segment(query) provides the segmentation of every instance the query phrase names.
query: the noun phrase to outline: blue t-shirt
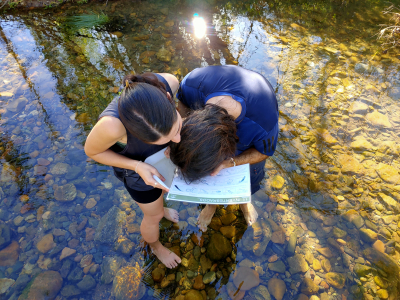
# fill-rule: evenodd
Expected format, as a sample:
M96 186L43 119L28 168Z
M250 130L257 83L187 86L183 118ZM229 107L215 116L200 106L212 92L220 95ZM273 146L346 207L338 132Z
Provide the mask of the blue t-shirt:
M182 81L176 96L182 103L192 109L201 109L211 97L223 95L228 95L240 103L242 107L241 115L235 120L237 125L237 134L239 138L236 154L237 155L250 148L253 147L263 154L272 156L276 147L279 130L278 122L279 114L277 101L272 86L261 74L233 65L225 65L223 66L210 66L196 69L190 72Z

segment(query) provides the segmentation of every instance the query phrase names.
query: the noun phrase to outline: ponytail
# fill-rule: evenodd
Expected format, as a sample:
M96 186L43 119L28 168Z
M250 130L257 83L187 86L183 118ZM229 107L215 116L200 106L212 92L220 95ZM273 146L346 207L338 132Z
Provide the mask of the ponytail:
M162 92L167 96L167 92L166 87L164 83L158 80L157 76L152 73L148 72L145 73L137 75L132 74L126 75L123 79L122 84L124 88L123 92L132 88L135 86L135 83L146 83L158 88Z

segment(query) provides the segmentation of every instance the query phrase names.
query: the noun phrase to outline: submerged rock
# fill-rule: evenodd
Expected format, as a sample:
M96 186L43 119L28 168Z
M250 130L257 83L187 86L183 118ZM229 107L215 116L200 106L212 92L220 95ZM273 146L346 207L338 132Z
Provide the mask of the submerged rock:
M18 242L14 241L11 244L4 249L0 251L0 266L13 266L16 262L18 258L20 250L20 248Z
M260 285L254 289L253 288L250 292L253 297L257 300L271 300L271 297L269 292L266 286L262 285Z
M288 258L287 260L289 264L290 268L289 272L293 275L294 274L301 272L305 273L306 272L308 271L309 267L306 261L302 255L300 254L296 254L293 256Z
M145 285L141 281L141 271L139 266L137 262L135 266L128 266L123 268L119 270L115 277L113 281L113 293L116 300L137 299L137 300L141 299L144 295L146 290Z
M283 297L286 291L286 285L284 281L280 279L276 278L271 278L268 282L268 290L270 293L270 294L274 296L276 300L282 300Z
M57 186L54 191L54 196L56 200L61 201L73 201L75 198L77 194L77 192L76 188L74 184L68 184L61 186Z
M260 283L259 274L254 270L248 267L239 267L239 268L235 270L235 272L233 276L233 281L236 287L243 291L246 291L250 289L259 285Z
M0 249L3 248L9 244L11 240L11 234L9 226L8 226L5 224L0 224Z
M326 274L326 277L325 277L328 284L338 289L342 289L344 287L345 283L345 276L339 273L331 272Z
M166 49L165 48L161 48L157 53L156 56L160 61L166 62L170 62L171 60L172 53Z
M216 233L211 236L211 238L207 247L207 255L210 259L215 261L223 259L230 255L232 251L232 246L227 238L223 236L223 235L219 233Z
M126 263L124 259L120 257L116 256L117 257L108 257L104 258L101 267L102 274L101 278L101 282L105 284L108 284L112 282L116 274L121 267L122 266Z
M8 289L14 284L15 280L7 278L1 278L0 281L0 295L1 295L7 292Z
M61 276L58 272L54 271L46 271L41 273L32 280L32 284L29 284L18 299L21 300L53 300L60 290L63 284L63 280Z
M126 214L117 207L113 206L107 213L107 214L102 217L96 229L95 237L95 241L99 241L101 243L109 244L113 244L117 239L123 232L123 228L125 224L126 220Z

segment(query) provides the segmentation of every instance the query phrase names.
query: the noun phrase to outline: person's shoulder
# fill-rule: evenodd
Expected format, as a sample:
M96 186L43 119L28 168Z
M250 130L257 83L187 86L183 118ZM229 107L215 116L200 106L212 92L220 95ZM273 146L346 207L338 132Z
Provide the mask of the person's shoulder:
M111 116L104 116L98 121L96 125L97 129L102 131L105 135L109 136L118 137L122 136L126 134L126 130L122 122L118 118Z

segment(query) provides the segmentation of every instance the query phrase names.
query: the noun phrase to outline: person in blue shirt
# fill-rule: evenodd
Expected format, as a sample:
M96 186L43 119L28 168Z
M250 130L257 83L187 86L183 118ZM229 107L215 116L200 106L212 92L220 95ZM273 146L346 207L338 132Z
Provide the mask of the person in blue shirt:
M273 155L276 147L279 129L278 122L279 114L277 101L272 86L261 74L233 65L226 65L222 66L210 66L196 69L192 71L182 80L176 96L180 102L179 107L187 107L194 111L183 121L180 144L171 145L170 155L171 159L181 170L184 177L190 181L193 181L210 174L214 176L219 173L222 169L249 163L251 174L251 194L256 193L260 188L260 183L264 176L265 159ZM205 232L216 210L217 205L206 205L198 219L198 226ZM258 215L251 202L240 206L248 225L253 224L257 219Z

